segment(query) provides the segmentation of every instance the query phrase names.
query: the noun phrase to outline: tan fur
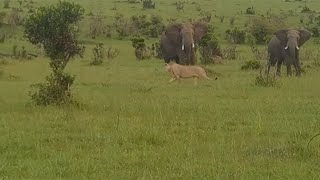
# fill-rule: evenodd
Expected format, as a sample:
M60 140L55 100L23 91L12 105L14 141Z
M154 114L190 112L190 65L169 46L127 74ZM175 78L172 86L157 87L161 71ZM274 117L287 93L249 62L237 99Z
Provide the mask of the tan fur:
M165 65L165 67L166 71L170 73L172 75L172 79L168 82L170 83L176 80L178 80L186 78L195 78L200 79L198 78L207 79L212 79L208 77L206 72L204 68L199 66L191 65L187 66L174 63L175 62L171 62Z

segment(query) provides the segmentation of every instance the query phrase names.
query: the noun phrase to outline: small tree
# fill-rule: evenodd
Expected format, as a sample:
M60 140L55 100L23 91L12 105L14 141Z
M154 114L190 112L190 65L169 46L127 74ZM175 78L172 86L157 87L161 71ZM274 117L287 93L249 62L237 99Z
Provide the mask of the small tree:
M70 59L76 55L81 55L83 49L80 46L78 40L78 29L76 25L83 17L84 10L80 5L73 3L61 1L58 4L39 8L39 9L26 18L24 26L25 26L25 36L32 44L43 46L45 53L50 59L51 74L46 78L48 82L39 84L39 91L30 95L37 105L61 104L71 102L71 96L70 87L73 83L75 77L68 74L63 71Z
M213 58L216 56L222 56L221 49L217 39L214 34L214 27L211 25L209 25L207 34L200 40L199 47L200 52L201 56L200 60L202 64L206 64L213 63Z

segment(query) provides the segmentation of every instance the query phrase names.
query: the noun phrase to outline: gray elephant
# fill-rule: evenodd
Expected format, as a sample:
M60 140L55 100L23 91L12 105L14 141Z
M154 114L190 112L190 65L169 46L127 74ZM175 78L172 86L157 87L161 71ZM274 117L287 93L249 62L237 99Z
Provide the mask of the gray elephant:
M296 76L300 76L301 74L301 69L299 59L299 50L302 45L307 41L309 40L312 34L312 33L307 30L303 29L281 29L274 33L274 35L270 41L268 45L268 50L269 60L267 70L267 72L269 75L270 67L275 65L276 63L277 65L277 75L280 76L282 63L285 61L287 66L287 75L290 76L292 75L291 68L292 64L295 68L296 72Z
M160 42L160 48L162 56L166 63L168 63L172 60L176 61L176 63L186 65L193 65L196 63L195 48L196 44L199 43L200 39L207 33L208 27L207 23L201 22L196 22L192 23L187 23L183 24L177 23L169 25L166 29L162 34Z

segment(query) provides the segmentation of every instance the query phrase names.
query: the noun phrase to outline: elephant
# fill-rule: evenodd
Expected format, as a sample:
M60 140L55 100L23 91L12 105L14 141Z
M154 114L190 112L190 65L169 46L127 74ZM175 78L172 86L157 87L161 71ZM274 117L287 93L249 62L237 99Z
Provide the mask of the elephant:
M295 68L296 72L296 76L300 76L301 74L301 69L299 59L299 50L302 45L307 41L309 40L312 35L313 34L309 31L305 29L281 29L274 33L274 35L268 45L268 53L269 59L267 67L267 72L269 75L270 67L275 65L276 63L277 65L277 71L276 73L279 77L281 73L281 66L284 60L287 66L287 76L292 76L291 67L292 64Z
M172 60L179 64L186 65L194 65L196 62L196 58L195 51L196 45L207 32L208 28L207 23L201 22L194 22L192 23L176 23L169 25L161 35L160 46L160 50L163 58L166 63L168 63Z

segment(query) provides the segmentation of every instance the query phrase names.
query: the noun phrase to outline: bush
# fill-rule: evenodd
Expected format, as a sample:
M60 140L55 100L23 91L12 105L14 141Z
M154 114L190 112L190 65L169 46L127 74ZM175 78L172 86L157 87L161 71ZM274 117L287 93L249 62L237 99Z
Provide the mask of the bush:
M184 9L184 2L178 1L174 4L176 5L176 10L179 11L183 11Z
M137 60L142 60L150 58L150 53L149 53L144 39L140 37L136 37L131 39L132 43L132 45L135 49L135 55Z
M256 60L267 60L268 55L266 47L260 48L259 48L255 46L251 46L251 50L254 55Z
M301 13L308 13L313 11L308 7L308 6L304 6L301 11Z
M6 16L6 12L0 12L0 28L1 26L4 22L4 20Z
M253 6L252 7L248 7L246 10L245 14L254 15L255 14L255 10Z
M1 30L0 32L0 43L4 43L5 41L6 36L5 33L4 34Z
M251 22L248 28L249 33L250 33L255 37L257 45L258 44L265 44L269 38L273 35L273 33L282 28L285 27L285 23L279 18L275 17L273 17L269 19L262 18L260 17L255 17Z
M200 21L201 21L209 23L211 21L212 17L212 16L211 12L200 12L200 18L201 16Z
M131 19L131 23L136 35L141 35L152 38L156 38L164 31L165 27L162 17L157 15L151 15L149 19L148 16L144 15L139 15L141 16L132 16Z
M255 79L255 85L265 87L273 87L277 85L277 81L276 76L265 75L265 77L262 72L263 70L263 68L260 68L260 73Z
M90 27L90 36L94 39L97 37L95 36L100 36L107 33L107 27L108 26L104 25L103 19L104 20L103 16L99 15L96 15L91 18Z
M107 58L109 59L113 59L117 57L119 55L120 51L119 49L115 48L109 47L106 52Z
M4 3L4 7L2 8L8 9L10 5L10 0L5 0L3 1Z
M158 42L153 44L152 44L150 49L151 51L151 55L156 58L159 59L163 58L162 57L162 52L160 48L160 43Z
M240 30L237 28L233 28L235 29L230 29L226 30L226 39L228 40L232 43L238 44L242 44L245 43L246 36L246 32L244 30Z
M143 9L155 9L155 2L154 2L151 0L141 0L143 4Z
M231 17L230 17L229 21L231 26L234 26L235 21L235 17L233 16Z
M123 38L128 36L130 34L129 29L130 29L128 21L124 16L125 15L121 14L117 13L115 16L113 24L113 26L118 34L118 38L120 39L124 39Z
M200 40L199 45L199 49L201 56L200 60L202 64L206 64L213 63L212 59L216 56L222 56L221 49L218 43L218 41L214 34L214 28L211 24L210 26L209 24L207 34Z
M234 44L232 44L230 45L223 50L223 58L226 59L236 59L237 52L236 50L237 46Z
M38 105L62 104L71 102L71 94L70 87L73 83L75 77L62 72L71 58L82 53L83 48L79 45L78 40L79 33L77 29L76 24L83 18L84 10L80 5L74 3L64 2L60 2L56 5L41 7L29 16L27 18L24 25L25 27L25 37L33 44L39 46L43 46L45 53L50 59L51 74L46 78L47 82L43 83L37 85L38 91L30 94L33 101Z
M47 82L45 83L41 83L33 85L31 86L39 89L34 93L30 92L29 91L29 96L30 94L32 100L38 105L59 105L69 103L72 101L72 97L71 90L70 88L74 81L75 77L63 72L59 71L58 73L52 74L47 77L46 78Z
M256 70L260 68L261 68L261 63L259 61L255 60L248 60L250 61L246 61L244 65L241 66L241 70Z
M96 44L96 46L92 49L93 57L93 61L89 64L94 65L98 65L102 64L105 57L106 52L105 51L104 46L103 48L103 43L98 43L100 44Z

